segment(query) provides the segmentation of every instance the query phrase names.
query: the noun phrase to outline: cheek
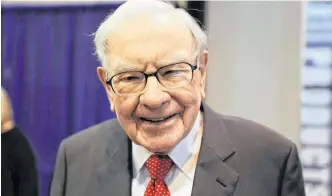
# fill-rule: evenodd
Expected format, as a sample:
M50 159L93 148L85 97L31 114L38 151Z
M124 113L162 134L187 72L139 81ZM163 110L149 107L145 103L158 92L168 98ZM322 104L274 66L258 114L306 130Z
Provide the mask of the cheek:
M177 89L173 92L172 93L173 98L179 102L179 104L180 104L187 109L191 108L197 105L200 105L201 99L200 91L200 87L198 81L193 79L193 80L188 86L178 89Z
M135 141L136 135L137 134L136 129L137 131L136 123L135 119L133 117L133 113L135 110L137 106L138 99L134 97L118 97L114 100L115 108L115 112L118 120L120 124L125 131L128 136L134 141Z
M119 120L122 120L129 121L133 120L133 113L135 110L137 106L138 100L138 98L134 96L130 97L116 97L114 100L115 112Z
M196 119L195 117L196 117L200 109L201 101L202 101L201 97L199 81L198 77L195 77L190 84L182 92L187 92L185 97L184 95L183 97L183 101L185 108L183 116L183 120L184 126L188 129L193 125Z
M184 88L179 89L175 92L170 93L173 98L177 101L179 105L183 107L184 111L182 118L183 122L183 124L186 130L190 128L193 124L196 119L192 117L198 116L197 115L200 109L201 101L201 97L200 92L198 86L192 85L191 85Z

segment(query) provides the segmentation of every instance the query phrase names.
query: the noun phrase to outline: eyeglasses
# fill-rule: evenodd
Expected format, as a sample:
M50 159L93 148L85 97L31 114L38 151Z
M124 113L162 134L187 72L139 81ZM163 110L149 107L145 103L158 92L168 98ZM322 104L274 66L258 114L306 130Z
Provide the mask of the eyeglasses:
M196 65L192 65L186 62L179 62L181 63L176 63L164 66L158 69L156 72L148 74L138 71L133 71L123 72L115 75L105 82L111 86L113 91L120 96L125 96L136 95L140 93L144 90L147 83L147 79L151 76L155 76L160 84L167 88L177 88L185 86L192 81L194 69L195 70L200 68Z

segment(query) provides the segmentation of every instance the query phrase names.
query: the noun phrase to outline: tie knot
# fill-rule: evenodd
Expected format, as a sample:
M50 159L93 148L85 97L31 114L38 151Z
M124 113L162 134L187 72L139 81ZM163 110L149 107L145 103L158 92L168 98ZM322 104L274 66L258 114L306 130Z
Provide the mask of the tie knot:
M165 177L169 171L173 164L173 161L166 155L152 155L146 162L146 166L152 179L157 179L164 180Z

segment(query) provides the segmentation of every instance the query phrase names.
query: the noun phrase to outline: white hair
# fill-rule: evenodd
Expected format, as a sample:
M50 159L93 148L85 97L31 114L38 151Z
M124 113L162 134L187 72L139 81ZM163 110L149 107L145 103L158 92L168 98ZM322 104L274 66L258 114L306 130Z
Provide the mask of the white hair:
M114 31L119 24L125 21L136 17L141 14L170 14L172 13L177 14L177 21L182 23L188 27L192 34L195 42L194 46L198 54L206 49L207 49L207 37L205 33L194 18L187 12L185 10L176 8L169 1L157 0L129 0L124 3L112 13L106 17L106 19L102 22L97 30L94 35L94 41L96 53L98 58L100 62L103 66L107 65L108 61L107 54L108 50L107 41L112 31Z

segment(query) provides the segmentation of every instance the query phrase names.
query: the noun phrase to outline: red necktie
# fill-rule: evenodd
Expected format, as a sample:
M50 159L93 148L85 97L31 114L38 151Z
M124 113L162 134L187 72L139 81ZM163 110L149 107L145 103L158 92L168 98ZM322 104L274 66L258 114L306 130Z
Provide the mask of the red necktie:
M165 155L160 156L156 155L152 155L146 162L146 166L149 172L151 179L146 189L144 196L170 196L170 192L164 180L165 177L171 168L173 164L172 160L167 156Z

